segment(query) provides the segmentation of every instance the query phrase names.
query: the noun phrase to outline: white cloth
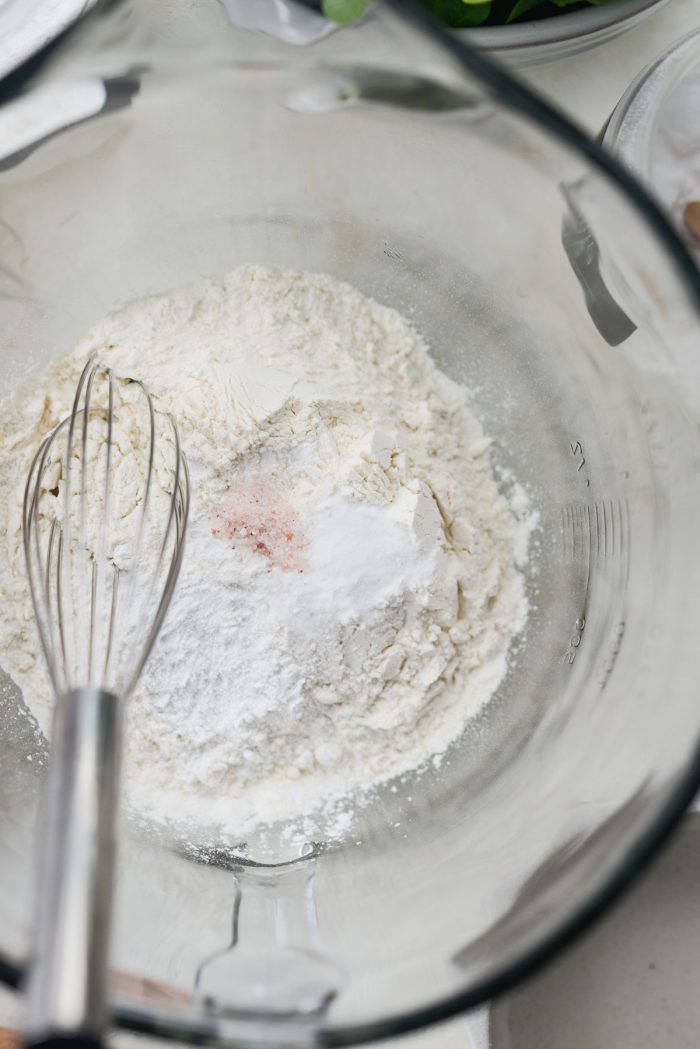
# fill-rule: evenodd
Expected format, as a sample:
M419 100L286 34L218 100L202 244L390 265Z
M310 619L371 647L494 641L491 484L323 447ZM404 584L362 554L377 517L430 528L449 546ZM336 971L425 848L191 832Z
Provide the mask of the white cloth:
M4 77L52 40L75 21L94 4L95 0L0 0L0 77Z

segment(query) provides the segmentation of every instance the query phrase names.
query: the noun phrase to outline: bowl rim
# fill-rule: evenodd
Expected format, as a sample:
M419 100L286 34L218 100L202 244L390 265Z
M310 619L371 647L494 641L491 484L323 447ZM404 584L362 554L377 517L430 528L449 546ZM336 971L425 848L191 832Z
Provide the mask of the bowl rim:
M599 919L637 877L672 832L700 788L700 735L684 767L680 770L659 811L629 849L621 855L604 882L568 911L556 926L494 972L465 989L452 992L432 1003L365 1022L315 1028L280 1025L278 1038L268 1024L255 1027L250 1020L193 1016L170 1007L167 1012L157 1007L114 1000L109 1004L111 1022L145 1035L231 1049L271 1049L321 1047L329 1049L387 1039L445 1021L501 995L530 976ZM700 271L661 208L623 164L556 107L477 48L443 28L424 10L403 0L384 0L384 5L430 39L437 51L441 51L457 73L465 73L502 105L527 122L538 124L618 187L656 237L695 309L700 323ZM0 83L0 106L26 85L56 45L51 44ZM17 989L22 986L23 966L0 954L0 980ZM647 7L660 0L644 0Z
M649 143L654 121L669 91L675 89L688 71L683 60L687 56L696 68L700 63L700 27L691 30L675 41L665 50L642 69L628 87L613 110L602 132L602 144L620 157L640 176L644 177L648 174ZM639 115L644 118L647 134L631 143L626 139L626 134ZM667 73L675 74L670 84L667 79Z
M587 37L640 17L651 11L654 7L661 6L670 0L616 0L612 3L554 15L548 18L513 23L501 26L487 26L463 27L449 30L475 46L490 49L514 50L531 46L543 46L563 44Z

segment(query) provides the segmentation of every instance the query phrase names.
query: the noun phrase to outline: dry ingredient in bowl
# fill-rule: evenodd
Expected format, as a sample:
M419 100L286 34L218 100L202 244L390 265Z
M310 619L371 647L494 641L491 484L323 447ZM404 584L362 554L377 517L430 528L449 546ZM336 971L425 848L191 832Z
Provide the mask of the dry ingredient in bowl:
M67 412L78 375L88 355L97 350L120 376L137 376L177 416L192 475L191 522L179 584L159 640L129 706L127 786L132 805L153 819L203 822L227 836L245 834L259 824L308 816L440 755L497 688L505 672L509 645L524 623L527 610L522 572L532 520L521 504L517 517L494 481L488 441L466 404L466 392L434 367L422 339L400 314L325 276L244 266L230 275L135 303L99 323L68 355L3 406L0 416L0 479L7 493L0 522L5 549L0 577L0 643L3 660L44 730L52 701L33 628L21 553L20 521L23 477L41 435ZM117 462L128 486L129 462Z

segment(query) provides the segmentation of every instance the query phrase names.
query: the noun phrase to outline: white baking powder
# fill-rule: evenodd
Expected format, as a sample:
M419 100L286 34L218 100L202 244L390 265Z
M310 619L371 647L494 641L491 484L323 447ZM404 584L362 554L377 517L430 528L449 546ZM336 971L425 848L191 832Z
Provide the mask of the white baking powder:
M3 660L44 728L52 702L33 627L20 547L22 479L41 435L69 410L77 377L87 356L97 350L119 375L139 377L178 420L192 475L191 523L181 576L163 631L129 706L127 785L132 804L154 818L205 823L228 837L245 834L255 825L306 816L418 766L443 751L495 691L504 674L510 644L527 615L523 579L516 563L533 522L521 500L517 516L495 484L485 435L466 406L465 391L436 370L420 337L398 313L327 277L245 266L229 276L136 303L101 322L65 359L4 406L0 423L0 479L9 493L0 517L5 554L0 580L0 643Z

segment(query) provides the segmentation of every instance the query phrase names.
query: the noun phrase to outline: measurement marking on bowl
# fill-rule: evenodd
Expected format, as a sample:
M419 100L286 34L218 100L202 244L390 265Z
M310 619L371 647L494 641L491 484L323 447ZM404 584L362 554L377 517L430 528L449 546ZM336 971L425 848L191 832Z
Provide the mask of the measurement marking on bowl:
M588 613L590 599L591 583L592 545L592 521L591 516L590 507L587 503L585 506L585 512L587 528L586 559L586 583L582 618L585 626L585 617Z
M584 555L593 560L621 560L625 554L625 561L629 563L630 531L628 500L611 499L594 503L570 503L561 507L562 546L564 558L575 562Z
M574 541L573 524L569 505L567 504L561 508L562 522L563 552L564 560L573 560L574 546Z
M586 624L586 618L582 616L574 622L574 631L569 639L569 642L565 658L567 663L571 665L574 663L578 649L581 643Z
M590 487L590 478L588 475L589 471L587 467L587 461L582 444L579 440L570 442L569 446L575 461L577 473L581 474L582 479L586 487Z
M621 620L615 626L612 633L612 638L608 643L606 650L606 657L601 669L602 672L599 681L600 690L604 690L612 673L622 646L626 625L625 621Z
M601 517L597 502L594 506L596 545L596 558L600 558L601 554L602 544L604 541L604 534L601 530Z
M575 507L569 503L561 507L562 551L562 557L565 562L575 562L577 550L577 523L575 517Z
M610 512L610 555L615 558L619 552L617 548L619 544L618 534L619 528L617 522L617 516L615 512L616 505L611 499L609 504Z
M621 559L624 553L627 567L623 575L625 581L628 575L629 565L630 531L629 505L626 498L621 500L613 499L592 504L592 510L596 525L591 534L591 543L592 549L595 541L595 554L597 558L610 559Z

